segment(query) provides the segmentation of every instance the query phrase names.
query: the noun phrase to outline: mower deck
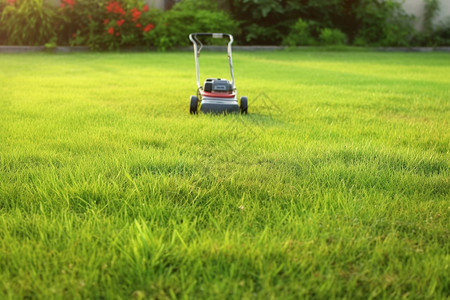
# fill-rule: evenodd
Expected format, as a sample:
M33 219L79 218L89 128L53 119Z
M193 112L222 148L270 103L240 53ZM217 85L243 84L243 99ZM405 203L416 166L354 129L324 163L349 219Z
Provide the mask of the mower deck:
M240 109L236 93L226 94L228 93L214 93L201 91L203 92L200 92L201 96L201 100L200 111L204 113L215 113L219 114L226 113L236 113L240 112Z

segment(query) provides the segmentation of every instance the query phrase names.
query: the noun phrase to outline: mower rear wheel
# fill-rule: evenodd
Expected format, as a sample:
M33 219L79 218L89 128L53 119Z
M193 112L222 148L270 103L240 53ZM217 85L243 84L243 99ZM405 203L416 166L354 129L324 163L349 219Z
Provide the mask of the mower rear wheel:
M198 112L198 97L196 96L191 96L190 99L190 114L197 114Z
M240 99L240 110L241 114L247 114L248 112L248 100L246 96L242 96Z

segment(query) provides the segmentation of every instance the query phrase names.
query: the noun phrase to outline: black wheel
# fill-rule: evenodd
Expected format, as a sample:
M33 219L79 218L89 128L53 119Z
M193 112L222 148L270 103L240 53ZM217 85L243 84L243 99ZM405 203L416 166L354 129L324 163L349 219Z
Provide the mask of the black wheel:
M240 99L240 108L241 114L247 114L248 112L248 100L246 96L242 96Z
M190 99L190 114L197 114L198 112L198 97L196 96L191 96Z

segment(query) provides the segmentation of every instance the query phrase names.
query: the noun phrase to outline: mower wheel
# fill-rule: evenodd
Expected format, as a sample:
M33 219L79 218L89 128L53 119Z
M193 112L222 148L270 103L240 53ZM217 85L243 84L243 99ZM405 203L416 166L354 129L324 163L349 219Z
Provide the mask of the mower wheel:
M241 114L247 114L248 112L248 100L246 96L242 96L240 99L240 108Z
M198 97L196 96L191 96L190 99L190 114L197 114L198 112Z

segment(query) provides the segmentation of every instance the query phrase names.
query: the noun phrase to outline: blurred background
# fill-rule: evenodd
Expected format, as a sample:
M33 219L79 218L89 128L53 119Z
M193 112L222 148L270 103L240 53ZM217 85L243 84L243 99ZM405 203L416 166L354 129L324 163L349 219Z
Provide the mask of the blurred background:
M94 50L115 50L129 47L154 48L162 51L189 45L188 34L192 32L226 32L234 34L237 45L280 45L289 47L308 46L406 47L433 47L450 45L450 0L326 0L319 1L309 0L121 0L117 1L105 0L94 1L86 0L0 0L0 45L37 45L50 47L63 46L86 46Z

